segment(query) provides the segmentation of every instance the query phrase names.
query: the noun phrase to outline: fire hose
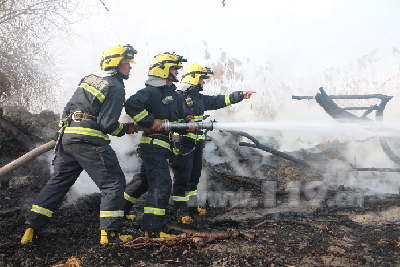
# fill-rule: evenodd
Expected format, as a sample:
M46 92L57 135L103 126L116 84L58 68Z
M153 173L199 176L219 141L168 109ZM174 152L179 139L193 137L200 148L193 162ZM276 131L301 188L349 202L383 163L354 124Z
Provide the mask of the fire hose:
M2 177L13 171L23 165L29 162L39 156L55 148L57 142L53 140L47 143L40 146L34 149L4 166L0 170L0 177ZM190 126L194 126L201 130L213 130L213 121L207 122L198 122L178 123L174 123L167 121L161 122L163 131L174 131L187 130ZM135 123L133 127L138 131L150 131L150 129L145 127L140 126Z

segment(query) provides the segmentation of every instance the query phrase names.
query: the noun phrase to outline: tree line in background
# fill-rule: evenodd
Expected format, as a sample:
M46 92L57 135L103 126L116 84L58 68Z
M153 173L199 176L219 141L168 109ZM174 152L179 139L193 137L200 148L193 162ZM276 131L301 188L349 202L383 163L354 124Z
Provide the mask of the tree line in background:
M61 33L68 36L71 30L70 25L77 16L77 12L83 12L81 4L85 1L73 0L0 0L0 105L20 106L34 112L40 111L44 108L51 109L57 105L57 100L52 92L57 89L59 81L56 65L49 48L57 35Z

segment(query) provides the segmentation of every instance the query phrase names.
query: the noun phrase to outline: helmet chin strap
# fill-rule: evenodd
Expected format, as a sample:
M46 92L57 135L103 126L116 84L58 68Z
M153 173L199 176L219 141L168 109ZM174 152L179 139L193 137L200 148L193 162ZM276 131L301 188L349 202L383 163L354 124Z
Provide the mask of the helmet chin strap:
M171 73L169 73L169 77L167 78L169 78L173 81L171 82L179 82L179 80Z
M118 70L117 69L117 74L125 80L129 79L129 75L125 75L123 74Z
M199 84L198 84L194 87L196 88L200 91L203 91L203 86Z

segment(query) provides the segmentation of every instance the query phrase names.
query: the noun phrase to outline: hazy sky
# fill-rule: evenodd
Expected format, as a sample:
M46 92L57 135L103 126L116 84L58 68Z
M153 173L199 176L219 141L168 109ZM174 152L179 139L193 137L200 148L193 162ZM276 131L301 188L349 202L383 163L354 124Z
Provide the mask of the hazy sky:
M268 67L294 90L308 86L315 90L324 85L320 80L326 70L334 68L345 71L364 57L370 57L372 53L381 53L372 61L379 61L379 75L391 75L399 72L399 52L394 52L400 43L399 18L400 2L395 0L376 1L372 0L328 0L280 1L258 0L226 0L224 8L220 0L204 0L200 1L188 0L163 1L159 0L103 0L109 11L104 8L100 1L92 1L91 14L74 25L79 36L72 37L63 50L66 60L66 66L73 66L69 75L77 80L85 73L98 68L99 58L103 50L109 46L129 43L138 50L137 61L128 90L136 90L142 86L152 57L161 52L175 52L187 58L189 63L208 63L203 59L206 43L213 59L218 59L221 50L227 53L228 57L237 59L243 62L249 61L257 66ZM315 88L312 80L318 80L319 85Z

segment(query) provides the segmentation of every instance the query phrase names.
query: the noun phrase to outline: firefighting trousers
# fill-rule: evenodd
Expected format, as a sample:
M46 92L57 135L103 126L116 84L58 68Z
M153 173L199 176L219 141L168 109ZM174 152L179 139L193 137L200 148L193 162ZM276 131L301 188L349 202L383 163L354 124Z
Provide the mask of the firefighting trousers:
M100 218L100 230L121 230L123 223L124 192L126 183L125 178L115 153L110 145L98 146L82 143L70 144L60 145L54 160L54 172L49 180L37 197L30 212L27 217L26 222L29 226L35 229L39 229L44 228L50 219L64 197L79 176L82 171L85 170L101 191Z
M140 167L140 172L135 174L130 182L127 184L126 189L124 194L125 200L125 204L124 211L125 215L128 215L132 207L137 201L138 198L148 191L148 185L146 176L146 172L143 162Z
M197 197L197 187L201 175L202 167L203 147L201 143L197 143L193 151L193 145L182 145L180 148L180 155L174 155L172 159L171 166L174 174L173 195L174 208L177 215L180 216L184 216L189 215L188 201L193 206Z
M142 220L142 230L150 232L159 232L163 230L165 213L169 201L172 184L169 168L169 161L172 153L167 149L163 148L151 148L151 145L141 144L140 148L143 167L145 169L147 178L148 192L144 209L144 214Z

